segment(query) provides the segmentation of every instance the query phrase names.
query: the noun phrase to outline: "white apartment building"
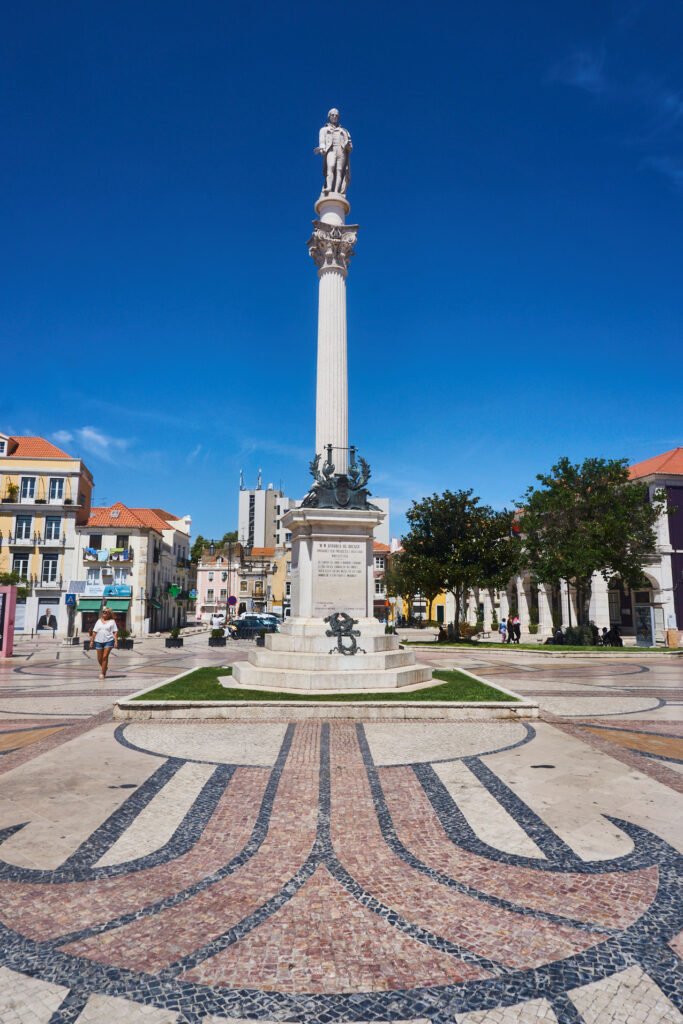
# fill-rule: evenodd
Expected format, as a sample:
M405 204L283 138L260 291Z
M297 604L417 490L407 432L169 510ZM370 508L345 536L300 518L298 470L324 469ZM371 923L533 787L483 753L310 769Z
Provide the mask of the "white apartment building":
M137 636L186 625L189 609L194 610L194 594L190 556L191 516L177 517L161 509L130 508L118 501L113 506L93 508L87 521L78 531L77 553L69 590L74 597L72 609L74 633L88 633L104 604L112 610L119 625Z
M70 619L70 608L67 602L68 582L72 574L78 539L77 528L86 522L90 514L93 479L86 465L43 437L0 435L0 571L15 574L24 580L28 595L17 601L15 631L18 635L36 632L51 636L67 635Z

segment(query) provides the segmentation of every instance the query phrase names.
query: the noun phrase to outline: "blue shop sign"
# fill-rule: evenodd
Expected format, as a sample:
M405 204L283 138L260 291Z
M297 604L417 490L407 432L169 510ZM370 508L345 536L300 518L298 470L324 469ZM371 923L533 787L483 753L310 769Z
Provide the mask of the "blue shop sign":
M104 586L104 597L126 597L128 598L132 597L132 588L130 585L118 584Z

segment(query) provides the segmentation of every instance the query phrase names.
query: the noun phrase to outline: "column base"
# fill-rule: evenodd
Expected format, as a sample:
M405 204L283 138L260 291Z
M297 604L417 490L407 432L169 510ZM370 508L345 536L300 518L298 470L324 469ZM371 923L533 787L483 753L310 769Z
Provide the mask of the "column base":
M290 619L283 626L281 633L265 636L265 647L250 651L248 662L238 662L233 667L233 679L240 686L271 690L353 692L361 691L378 692L429 682L432 677L432 668L417 663L413 652L399 649L398 637L384 634L384 626L374 620L364 620L356 625L361 635L355 638L359 648L358 654L349 655L338 654L336 637L326 637L327 624L320 620Z

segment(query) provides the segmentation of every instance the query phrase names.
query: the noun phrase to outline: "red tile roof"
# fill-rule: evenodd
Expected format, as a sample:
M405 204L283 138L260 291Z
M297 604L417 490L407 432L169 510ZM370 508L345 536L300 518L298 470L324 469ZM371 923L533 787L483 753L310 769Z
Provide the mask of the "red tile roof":
M217 566L219 557L222 563L227 569L229 560L227 552L217 551L215 555L211 556L208 552L208 548L204 548L201 558L202 567ZM236 543L233 546L233 551L232 555L233 565L240 552L240 545Z
M383 543L377 541L373 541L373 551L380 553L390 553L391 549L390 546Z
M173 522L169 522L157 513L157 510L149 508L134 508L130 510L141 519L144 525L156 530L164 530L175 529Z
M683 475L683 447L676 447L666 452L631 466L629 470L630 479L638 479L655 474L666 475Z
M174 529L173 525L160 517L155 510L147 508L129 508L120 501L109 507L99 507L91 509L91 514L85 526L98 528L127 527L139 529L152 529L160 533L165 530ZM118 516L111 516L112 510L119 512Z
M162 509L158 508L150 509L161 518L167 521L176 521L181 518Z
M273 547L253 547L250 553L252 557L273 557L276 549Z
M8 437L8 457L47 459L64 458L70 459L73 457L42 437L34 436Z

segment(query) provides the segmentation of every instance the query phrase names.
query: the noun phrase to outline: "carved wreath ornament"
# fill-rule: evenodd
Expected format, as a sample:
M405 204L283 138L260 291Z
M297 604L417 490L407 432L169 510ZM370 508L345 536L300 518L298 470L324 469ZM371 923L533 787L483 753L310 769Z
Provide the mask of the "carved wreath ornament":
M352 628L359 622L344 612L335 612L323 620L331 626L326 632L327 637L337 636L337 646L331 649L329 653L340 653L344 655L354 655L359 651L366 654L364 649L359 647L355 638L361 635L359 631ZM345 646L345 640L350 642Z

